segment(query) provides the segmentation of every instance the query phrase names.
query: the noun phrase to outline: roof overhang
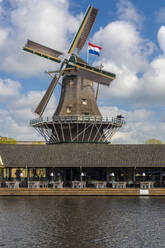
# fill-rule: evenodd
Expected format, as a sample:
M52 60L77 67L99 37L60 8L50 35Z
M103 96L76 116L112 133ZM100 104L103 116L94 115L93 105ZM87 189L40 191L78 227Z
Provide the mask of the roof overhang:
M99 167L110 168L119 167L117 168L136 167L150 168L152 167L156 168L165 167L165 145L149 145L145 144L141 145L117 145L109 144L111 145L103 144L68 144L46 145L32 145L4 144L0 144L1 158L0 162L1 166L13 168L21 168L25 167L32 168L52 168L50 167L59 168L90 167L94 168Z

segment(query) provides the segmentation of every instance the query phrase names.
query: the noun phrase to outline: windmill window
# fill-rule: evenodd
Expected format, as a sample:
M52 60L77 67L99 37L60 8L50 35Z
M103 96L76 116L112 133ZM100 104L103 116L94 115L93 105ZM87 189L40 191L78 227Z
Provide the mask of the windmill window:
M82 103L83 105L87 105L87 100L86 99L82 99Z
M72 107L71 106L67 106L66 112L69 113L71 113Z

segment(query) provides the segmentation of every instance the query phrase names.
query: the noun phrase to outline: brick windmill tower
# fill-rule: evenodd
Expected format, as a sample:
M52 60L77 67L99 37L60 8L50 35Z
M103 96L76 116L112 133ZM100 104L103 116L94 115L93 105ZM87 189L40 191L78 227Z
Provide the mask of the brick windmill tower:
M93 25L97 14L98 10L92 6L89 6L82 22L71 44L67 54L55 50L29 40L23 49L29 52L51 60L60 64L60 68L58 71L48 72L53 78L45 94L34 112L39 115L39 117L30 121L31 126L35 128L44 138L47 144L68 143L109 143L112 136L124 124L124 120L122 116L110 117L102 117L102 116L97 105L97 98L100 84L108 87L114 78L115 79L116 75L106 71L101 68L93 67L73 53L74 49L77 48L78 54L83 47ZM43 113L58 82L61 77L63 77L61 89L61 94L59 102L54 114L51 118L42 116ZM97 89L95 94L93 82L97 83Z

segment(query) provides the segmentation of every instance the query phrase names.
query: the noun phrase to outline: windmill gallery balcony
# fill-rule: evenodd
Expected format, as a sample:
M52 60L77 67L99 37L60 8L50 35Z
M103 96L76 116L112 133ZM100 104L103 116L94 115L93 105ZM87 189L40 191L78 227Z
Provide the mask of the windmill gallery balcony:
M46 141L46 143L65 143L69 142L74 143L109 143L112 136L123 125L125 124L124 118L120 115L113 118L98 116L84 115L78 116L61 116L45 117L41 117L34 119L30 121L30 125L36 129L38 133L42 135Z

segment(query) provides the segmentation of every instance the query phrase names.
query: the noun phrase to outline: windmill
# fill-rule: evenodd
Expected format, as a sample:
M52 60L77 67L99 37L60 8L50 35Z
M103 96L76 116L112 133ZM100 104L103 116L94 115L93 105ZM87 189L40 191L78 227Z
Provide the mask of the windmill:
M42 135L49 144L69 142L94 142L92 143L100 142L107 143L112 136L124 123L123 118L110 118L112 119L102 117L97 105L97 100L99 85L109 86L113 79L115 79L116 75L96 67L90 65L74 53L74 51L77 47L78 54L81 51L95 21L98 10L92 6L89 6L86 12L82 22L68 50L67 54L58 51L47 47L35 42L28 40L23 50L40 56L58 63L60 64L59 70L48 72L53 78L45 94L34 112L39 116L38 118L30 121L31 126L35 127L38 132ZM42 116L45 109L58 82L61 77L63 77L62 83L61 96L56 110L52 118L46 118ZM95 94L93 86L93 81L98 84L96 95Z

